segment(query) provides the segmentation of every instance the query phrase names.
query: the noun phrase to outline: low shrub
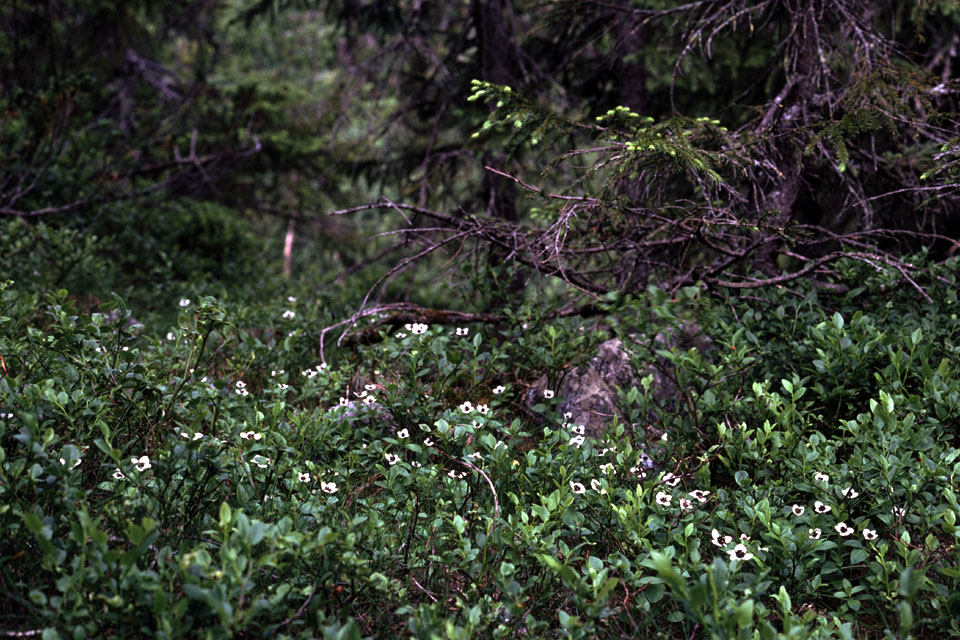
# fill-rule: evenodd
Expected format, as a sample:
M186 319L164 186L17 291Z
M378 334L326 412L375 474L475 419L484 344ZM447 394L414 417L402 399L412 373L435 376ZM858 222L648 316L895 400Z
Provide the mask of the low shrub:
M329 318L323 306L304 300L270 300L250 309L205 297L181 302L177 327L155 336L136 324L119 298L86 315L61 290L40 299L8 282L0 293L0 530L0 630L55 637L365 637L936 638L960 634L956 426L960 396L953 271L944 268L933 302L915 304L905 291L874 312L853 293L837 303L810 289L727 299L690 288L671 298L658 291L610 304L605 326L623 339L639 372L653 364L674 383L678 402L662 402L650 373L621 393L621 415L600 438L590 438L558 410L562 399L530 385L544 372L552 384L605 337L575 321L532 321L514 309L513 320L495 328L411 325L355 352L332 351L327 365L318 360L315 328ZM709 350L642 338L693 322L711 339Z

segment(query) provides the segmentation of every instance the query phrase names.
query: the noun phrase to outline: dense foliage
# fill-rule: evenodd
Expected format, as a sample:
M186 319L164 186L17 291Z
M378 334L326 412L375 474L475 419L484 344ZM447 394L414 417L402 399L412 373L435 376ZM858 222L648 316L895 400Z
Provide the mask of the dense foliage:
M637 363L656 361L677 380L689 409L660 406L646 377L620 398L630 422L613 424L607 437L585 438L556 411L561 399L542 391L528 414L523 392L535 374L546 370L555 384L565 363L582 361L601 337L576 321L523 316L497 327L410 326L329 367L317 363L310 327L327 320L323 301L279 300L231 309L208 297L181 303L178 325L156 338L134 324L119 300L91 315L78 313L63 291L39 297L6 285L2 298L4 375L0 383L4 552L2 616L6 629L47 628L47 637L149 636L426 637L786 637L942 637L959 633L956 427L960 395L955 270L939 269L931 303L917 303L907 289L881 305L863 289L843 300L825 301L810 287L746 298L708 299L692 288L671 299L656 290L607 308ZM638 337L680 321L696 321L713 339L713 354L662 348ZM647 421L667 435L661 441L636 428Z
M960 474L956 227L960 201L956 61L960 12L952 1L664 0L475 0L454 3L281 0L11 0L0 15L0 351L0 637L203 638L938 638L960 636ZM629 376L604 374L615 398L600 430L582 423L570 381L616 343Z

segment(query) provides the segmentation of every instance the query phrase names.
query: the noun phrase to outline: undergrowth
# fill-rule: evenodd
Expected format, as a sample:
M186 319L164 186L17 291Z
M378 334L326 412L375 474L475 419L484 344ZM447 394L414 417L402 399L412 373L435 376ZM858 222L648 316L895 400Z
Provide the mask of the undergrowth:
M959 397L955 272L942 266L924 304L903 288L876 294L887 282L870 281L840 300L803 287L728 298L690 287L672 298L657 290L609 303L602 324L543 319L532 307L512 309L501 326L384 326L379 342L320 361L316 334L331 316L321 299L280 297L249 305L203 296L179 301L177 326L147 329L132 318L119 297L87 314L62 289L42 296L7 281L0 296L0 633L35 631L43 637L322 637L940 638L960 634L957 497L960 450L955 448ZM638 373L636 385L620 390L620 415L598 439L560 413L554 384L564 372L589 360L598 341L620 337ZM697 327L699 348L643 338L681 327ZM672 397L656 386L670 379ZM544 373L550 389L532 385Z

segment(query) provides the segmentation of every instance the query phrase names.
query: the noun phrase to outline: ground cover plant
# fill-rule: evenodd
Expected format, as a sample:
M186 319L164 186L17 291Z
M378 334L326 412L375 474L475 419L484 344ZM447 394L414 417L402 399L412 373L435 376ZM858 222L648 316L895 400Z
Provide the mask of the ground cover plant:
M960 10L952 0L603 0L476 0L454 3L349 0L10 0L0 11L0 486L0 638L929 638L960 637L957 501L958 448L957 255L960 218L960 87L956 80Z
M2 294L0 425L3 627L55 637L650 637L771 638L942 637L959 633L960 594L957 542L958 404L955 268L934 269L930 303L901 288L877 305L870 284L843 299L821 297L813 287L769 291L749 299L706 295L693 286L670 297L657 290L609 304L604 323L539 318L520 308L514 321L495 326L404 325L381 330L379 341L318 363L308 327L325 313L313 300L280 298L260 305L277 329L269 336L236 323L248 313L208 297L180 300L178 325L155 334L131 323L120 299L81 314L63 290L41 299L6 282ZM655 361L678 382L680 403L657 403L650 374L620 396L626 419L594 439L559 413L555 387L569 364L588 358L593 345L613 332L626 340L637 363ZM662 348L637 336L693 319L714 342L708 353ZM538 373L548 373L549 386L528 402L528 388ZM515 365L540 362L536 371Z

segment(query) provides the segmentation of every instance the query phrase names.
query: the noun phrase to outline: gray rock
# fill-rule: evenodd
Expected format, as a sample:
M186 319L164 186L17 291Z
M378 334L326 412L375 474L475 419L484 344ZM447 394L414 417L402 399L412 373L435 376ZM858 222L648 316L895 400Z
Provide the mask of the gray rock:
M651 375L651 398L658 406L670 411L684 410L680 390L676 385L672 364L664 358L654 357L652 362L641 368L633 366L628 348L617 338L602 343L598 348L597 355L586 364L566 371L553 390L559 401L560 414L571 414L568 421L585 427L585 436L599 437L607 431L615 417L622 423L626 422L618 388L628 392L633 386L642 391L641 379ZM653 344L644 345L651 351L677 349L683 351L696 348L702 353L713 352L713 344L709 337L701 335L696 325L680 326L676 329L671 328L658 332L652 339ZM543 393L548 387L547 377L543 376L532 384L527 393L526 400L529 408L544 400ZM649 438L658 440L664 433L651 427L644 430ZM642 343L645 339L639 335L636 343ZM638 429L644 425L633 425Z

